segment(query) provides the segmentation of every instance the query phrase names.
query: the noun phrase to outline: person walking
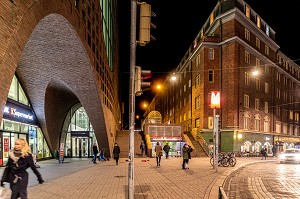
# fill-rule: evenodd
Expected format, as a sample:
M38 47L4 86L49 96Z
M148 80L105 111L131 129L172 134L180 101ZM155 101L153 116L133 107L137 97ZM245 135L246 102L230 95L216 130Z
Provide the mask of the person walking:
M94 142L93 149L93 163L96 164L97 155L99 151L98 150L97 144L95 143Z
M189 159L189 154L188 156L189 151L189 147L187 143L186 142L182 148L182 156L183 158L182 169L189 169L188 165Z
M266 148L262 148L261 150L261 154L262 156L261 160L265 159L266 161L267 153L267 149Z
M146 146L142 140L141 142L140 146L141 154L142 158L143 157L146 149Z
M158 141L155 147L156 156L156 160L157 166L160 166L161 159L162 153L162 148L160 144L159 143Z
M20 197L22 199L28 199L27 194L28 180L28 172L25 170L30 167L33 171L37 177L38 182L41 184L44 182L41 175L37 169L34 163L30 148L25 138L18 138L14 144L14 149L9 152L9 156L7 164L1 180L1 186L4 186L4 182L9 182L11 191L12 191L11 195L11 199L16 199Z
M170 147L168 143L166 143L163 148L163 150L164 150L166 155L166 159L170 158L169 157L169 155Z
M120 150L120 148L116 142L115 145L113 149L113 153L115 161L116 161L116 165L118 165Z

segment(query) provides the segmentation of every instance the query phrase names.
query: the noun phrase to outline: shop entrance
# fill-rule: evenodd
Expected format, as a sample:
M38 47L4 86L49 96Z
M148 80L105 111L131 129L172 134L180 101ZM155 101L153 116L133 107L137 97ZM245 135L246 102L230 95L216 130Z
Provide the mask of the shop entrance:
M89 157L89 150L91 141L90 138L82 137L72 137L72 157L82 158L86 158Z

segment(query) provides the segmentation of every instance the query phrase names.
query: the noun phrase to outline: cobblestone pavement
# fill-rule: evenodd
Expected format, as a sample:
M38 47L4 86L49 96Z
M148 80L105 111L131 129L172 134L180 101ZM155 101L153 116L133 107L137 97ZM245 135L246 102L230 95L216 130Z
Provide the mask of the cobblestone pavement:
M296 164L280 164L279 161L274 161L272 162L263 162L255 164L248 165L234 172L226 178L224 189L227 194L228 198L233 199L239 199L237 198L246 199L280 199L284 198L293 199L300 199L300 165Z
M50 160L38 162L41 167L39 169L45 181L42 185L38 184L36 177L29 168L29 177L28 199L94 199L104 198L109 199L124 199L128 198L128 163L126 158L120 160L119 165L115 165L115 160L98 162L94 165L90 159L80 160L73 160L75 159L66 160L64 164L58 164L56 160ZM135 158L134 163L134 198L149 199L155 198L174 199L217 199L219 186L223 184L225 179L231 173L246 165L261 162L260 158L237 158L237 163L235 167L219 167L217 172L210 164L208 156L201 158L192 158L189 165L190 169L186 170L181 170L182 158L176 158L162 159L161 166L157 168L155 158Z

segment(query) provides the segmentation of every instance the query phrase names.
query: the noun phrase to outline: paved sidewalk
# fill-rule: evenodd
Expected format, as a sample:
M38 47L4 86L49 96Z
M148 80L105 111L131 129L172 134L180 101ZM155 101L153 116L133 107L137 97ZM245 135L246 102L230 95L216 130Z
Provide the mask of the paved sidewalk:
M36 177L30 170L29 189L28 187L29 199L94 199L102 198L111 199L124 199L128 198L128 164L127 159L121 159L119 165L115 165L115 160L97 162L97 164L93 164L90 159L66 159L66 163L62 164L58 164L56 160L50 160L38 162L41 167L39 170L46 182L41 185L38 184ZM234 167L218 167L218 172L210 165L208 156L203 158L192 158L189 165L191 169L185 170L181 170L182 158L178 158L162 159L160 168L156 166L155 158L135 158L134 167L134 181L135 189L134 194L137 199L167 198L174 199L217 199L219 186L221 186L228 175L232 172L246 165L263 161L259 157L245 158L241 158L237 157L237 165ZM271 157L268 161L274 161Z

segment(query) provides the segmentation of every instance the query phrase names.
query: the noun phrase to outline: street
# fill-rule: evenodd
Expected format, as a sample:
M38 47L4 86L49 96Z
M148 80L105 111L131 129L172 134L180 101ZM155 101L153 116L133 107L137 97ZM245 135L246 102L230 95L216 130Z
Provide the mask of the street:
M248 165L234 172L226 179L224 189L228 198L234 199L232 198L252 199L262 198L266 199L269 198L276 199L289 198L300 199L300 164L285 163L287 164L280 164L278 159L278 161L268 162L263 162L255 164Z

